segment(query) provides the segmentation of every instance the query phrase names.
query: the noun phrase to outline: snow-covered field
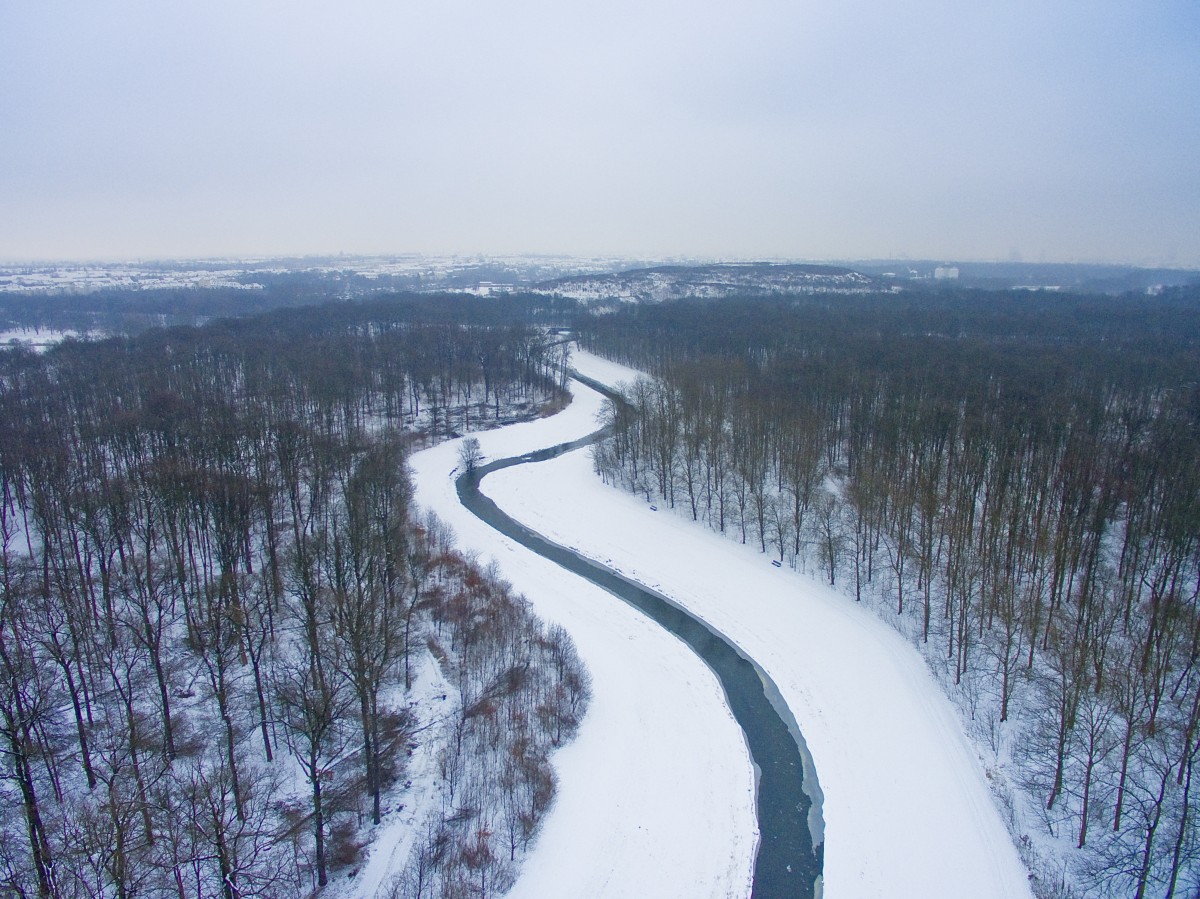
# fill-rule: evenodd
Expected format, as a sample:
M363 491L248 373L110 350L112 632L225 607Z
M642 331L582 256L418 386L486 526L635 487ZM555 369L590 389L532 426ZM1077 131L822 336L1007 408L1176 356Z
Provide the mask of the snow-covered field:
M15 328L6 330L0 330L0 350L16 345L21 345L38 352L42 352L69 337L81 337L80 332L71 330L61 331L38 328Z
M811 751L825 798L825 895L832 899L1030 896L1027 877L990 796L985 774L953 710L914 649L864 608L796 572L771 567L766 556L600 483L585 451L545 463L516 467L489 476L483 489L517 519L666 593L734 639L772 676L793 711ZM497 535L458 505L450 472L458 461L456 441L419 454L412 459L419 501L453 524L462 546L498 562L505 577L529 597L539 614L568 628L593 674L595 699L578 739L554 757L561 783L559 799L511 897L725 897L749 895L755 841L752 772L745 746L713 676L684 646L614 598ZM600 400L593 391L575 384L575 403L556 417L478 436L489 459L512 455L578 437L592 429ZM630 380L636 373L580 352L575 367L603 383Z

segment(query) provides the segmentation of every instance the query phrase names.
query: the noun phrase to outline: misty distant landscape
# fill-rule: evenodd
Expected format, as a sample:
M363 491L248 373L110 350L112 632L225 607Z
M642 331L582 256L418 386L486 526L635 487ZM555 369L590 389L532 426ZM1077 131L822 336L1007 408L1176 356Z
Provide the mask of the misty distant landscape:
M1200 899L1200 523L1200 6L1190 0L956 5L922 1L503 3L42 2L0 7L0 899Z
M488 260L414 256L406 257L321 258L105 264L101 263L0 265L0 339L44 343L39 330L101 335L132 334L148 327L201 323L212 317L249 315L271 309L337 301L359 301L401 293L523 297L533 295L591 306L764 294L786 295L949 292L958 287L1004 291L1094 293L1156 292L1200 283L1200 269L1148 269L1110 265L987 264L893 261L835 265L764 263L641 265L615 259L577 259L566 257L517 257Z

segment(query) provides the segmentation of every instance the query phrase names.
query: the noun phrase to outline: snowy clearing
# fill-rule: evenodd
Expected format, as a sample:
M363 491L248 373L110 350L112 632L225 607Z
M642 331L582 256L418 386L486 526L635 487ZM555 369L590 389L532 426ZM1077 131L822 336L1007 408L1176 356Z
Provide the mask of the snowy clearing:
M56 330L41 328L14 328L0 331L0 349L6 349L18 346L22 346L40 353L68 338L82 338L87 336L78 331L72 330Z

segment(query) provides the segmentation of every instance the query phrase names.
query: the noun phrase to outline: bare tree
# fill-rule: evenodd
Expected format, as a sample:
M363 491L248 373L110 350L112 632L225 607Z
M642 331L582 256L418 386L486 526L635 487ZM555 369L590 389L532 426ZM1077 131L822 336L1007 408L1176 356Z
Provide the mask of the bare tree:
M460 468L468 474L473 473L482 462L484 458L479 440L474 437L466 437L460 445L458 456Z

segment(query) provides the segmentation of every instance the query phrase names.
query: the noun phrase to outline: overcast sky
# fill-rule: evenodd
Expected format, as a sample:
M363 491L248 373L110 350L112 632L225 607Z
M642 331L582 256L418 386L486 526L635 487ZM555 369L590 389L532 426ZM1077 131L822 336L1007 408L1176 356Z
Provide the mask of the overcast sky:
M0 259L183 257L296 253L508 253L810 259L893 257L1200 265L1200 4L1193 0L1016 0L977 4L934 0L723 0L343 0L339 2L0 0Z

